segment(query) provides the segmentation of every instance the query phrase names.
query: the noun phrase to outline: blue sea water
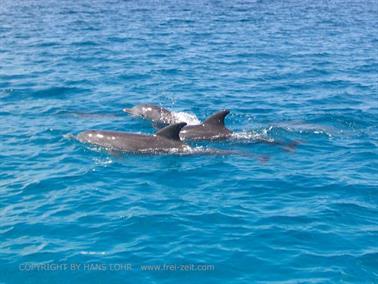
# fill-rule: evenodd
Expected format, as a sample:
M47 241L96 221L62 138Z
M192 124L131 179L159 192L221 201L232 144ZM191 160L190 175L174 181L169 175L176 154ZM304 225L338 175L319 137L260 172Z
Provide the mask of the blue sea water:
M378 1L279 1L275 0L239 1L120 1L116 0L42 1L1 0L0 8L0 283L246 283L263 282L308 283L341 282L378 283ZM90 128L147 133L155 132L149 122L127 116L121 109L145 102L155 103L179 112L196 114L200 120L222 108L232 110L225 122L238 138L231 141L193 144L192 147L231 149L245 154L225 155L115 155L80 144L68 136ZM299 143L294 151L255 141L258 137L279 141ZM180 269L184 263L189 269Z

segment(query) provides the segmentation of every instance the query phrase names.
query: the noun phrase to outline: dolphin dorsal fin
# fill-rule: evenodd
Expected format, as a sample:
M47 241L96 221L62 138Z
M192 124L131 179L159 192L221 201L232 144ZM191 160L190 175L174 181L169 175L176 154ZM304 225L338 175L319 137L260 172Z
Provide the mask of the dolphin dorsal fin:
M167 139L176 140L180 140L179 134L182 128L188 124L184 122L180 122L182 123L178 123L170 125L156 132L156 135Z
M225 117L231 112L228 110L221 110L223 111L218 111L218 112L210 116L205 120L203 124L214 125L224 126L224 121Z

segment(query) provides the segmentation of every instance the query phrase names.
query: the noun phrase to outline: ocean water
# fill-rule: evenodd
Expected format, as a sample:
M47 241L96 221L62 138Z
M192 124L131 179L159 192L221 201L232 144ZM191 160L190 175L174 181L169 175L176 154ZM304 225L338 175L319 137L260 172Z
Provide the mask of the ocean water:
M267 1L149 1L73 1L1 0L0 8L0 283L226 283L285 282L289 283L378 282L378 1ZM225 108L232 110L225 123L236 133L231 141L190 144L195 149L217 148L236 151L235 155L117 155L83 145L69 137L87 129L100 129L147 133L155 132L149 122L131 117L122 112L123 108L146 102L162 105L186 117L202 120L215 111ZM260 142L260 138L298 144L295 149Z

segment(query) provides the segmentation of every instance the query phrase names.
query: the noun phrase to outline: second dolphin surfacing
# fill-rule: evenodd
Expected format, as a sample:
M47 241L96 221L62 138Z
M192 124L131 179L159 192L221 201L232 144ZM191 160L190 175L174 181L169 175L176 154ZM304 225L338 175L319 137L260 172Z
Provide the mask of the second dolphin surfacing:
M189 125L184 127L180 133L180 138L184 140L218 140L230 138L232 133L233 132L225 127L224 118L231 112L228 110L222 110L207 118L202 124L196 125Z
M230 137L233 132L225 127L224 118L231 112L228 110L221 110L208 117L203 123L195 125L186 125L182 130L179 135L182 140L217 140L226 139ZM154 123L162 125L167 124L176 123L180 122L174 117L170 111L164 108L150 104L141 104L135 106L131 108L126 108L122 110L126 112L135 116L138 116L150 120Z
M183 122L184 121L177 121L170 111L162 107L151 104L140 104L130 108L124 108L123 111L135 116L137 116L150 120L155 123L162 126L176 123Z

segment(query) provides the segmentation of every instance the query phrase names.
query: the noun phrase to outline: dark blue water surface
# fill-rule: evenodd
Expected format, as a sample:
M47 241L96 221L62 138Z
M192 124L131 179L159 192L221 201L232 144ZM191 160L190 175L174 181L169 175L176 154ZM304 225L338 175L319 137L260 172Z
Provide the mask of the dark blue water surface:
M0 283L112 283L245 283L279 281L308 282L378 282L378 5L377 1L94 1L35 1L1 0L0 8ZM236 133L232 141L191 144L196 150L211 147L239 151L234 155L115 155L80 144L69 136L87 129L101 129L148 133L155 132L149 122L127 116L121 109L144 101L160 104L178 112L193 113L201 120L218 109L227 108L232 112L226 119L227 126ZM299 143L295 149L254 142L258 138ZM147 265L162 266L152 272ZM180 269L184 263L189 269Z

